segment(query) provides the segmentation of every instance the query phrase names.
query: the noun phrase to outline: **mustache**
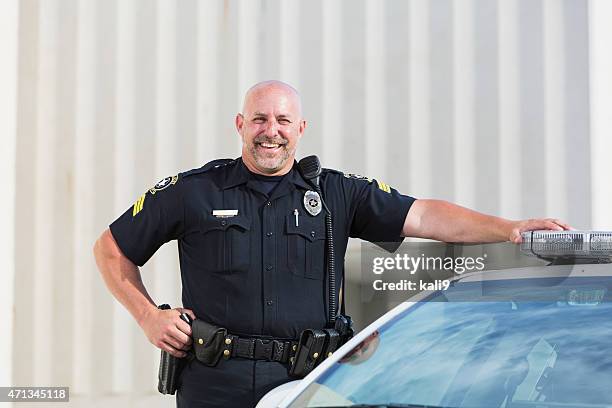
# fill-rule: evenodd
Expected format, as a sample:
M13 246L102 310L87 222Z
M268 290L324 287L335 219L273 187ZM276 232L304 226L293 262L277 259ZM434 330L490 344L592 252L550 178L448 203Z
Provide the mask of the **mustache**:
M258 136L253 139L254 144L255 143L269 143L282 145L286 145L288 142L286 139L280 138L277 139L264 136Z

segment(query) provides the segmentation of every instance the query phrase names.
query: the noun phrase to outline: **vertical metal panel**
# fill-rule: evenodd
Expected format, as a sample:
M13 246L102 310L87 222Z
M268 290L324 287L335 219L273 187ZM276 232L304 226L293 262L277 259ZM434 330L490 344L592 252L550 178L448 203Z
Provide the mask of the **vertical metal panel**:
M74 242L74 271L83 271L74 275L74 304L79 306L75 308L73 317L75 325L78 329L73 332L73 376L72 385L75 393L91 393L96 389L93 376L95 361L81 356L91 355L93 351L92 346L97 324L92 318L98 312L93 297L93 289L98 282L94 274L91 251L92 244L91 239L98 231L91 213L91 207L96 200L95 167L90 164L96 162L96 142L94 137L96 125L96 55L98 51L95 43L97 22L95 1L87 0L80 0L78 6L78 21L76 53L77 57L75 119L76 136L74 145L75 153L75 174L74 217L75 221Z
M74 242L74 197L75 157L74 146L76 137L75 130L75 92L74 85L76 77L76 54L77 0L65 0L57 3L62 22L58 28L58 44L60 44L58 55L57 90L56 100L57 108L57 139L56 154L54 165L57 177L53 192L56 209L53 214L54 232L62 231L62 240L55 239L53 243L53 258L46 261L52 263L53 285L53 319L51 323L54 328L59 328L51 341L53 352L53 366L52 373L53 381L59 384L69 383L72 377L72 333L77 329L69 317L74 309L73 294L73 280L75 273L72 263L74 258L74 246L64 244Z
M321 102L322 88L322 72L323 66L322 61L323 49L322 0L314 0L306 2L300 2L299 17L298 21L308 21L308 26L302 28L298 22L294 28L299 32L298 43L294 45L299 51L299 65L308 68L299 70L299 90L302 100L304 116L308 122L308 130L301 140L298 150L298 155L303 157L313 154L319 154L320 146L328 139L335 135L322 135L322 106ZM308 34L304 35L306 29Z
M475 52L474 81L475 89L474 93L475 103L475 133L474 156L477 161L477 170L475 179L476 195L475 209L489 213L497 213L499 209L500 194L499 173L499 160L498 115L499 98L498 89L498 57L497 53L498 41L497 37L498 13L498 3L487 0L475 0L474 7L474 40ZM457 95L458 101L462 97Z
M261 56L257 59L259 76L262 80L279 78L281 70L280 66L281 56L281 43L283 40L283 35L279 35L279 29L268 29L279 27L281 16L282 3L286 0L261 0L261 5L260 18L257 23L258 31L256 38L256 50Z
M365 92L365 101L364 111L367 118L365 122L364 148L367 153L365 157L365 173L371 175L387 182L386 168L379 165L385 162L386 157L388 133L387 129L386 112L385 73L384 66L386 52L384 38L384 10L377 2L365 1L365 68L364 72Z
M452 82L455 98L452 115L454 142L454 168L452 172L454 188L454 200L459 204L472 208L476 205L475 186L475 181L477 164L475 158L475 104L474 97L475 83L474 16L474 0L465 0L459 7L455 1L453 7L453 58L452 62L453 74Z
M36 207L35 192L37 181L35 175L37 159L35 148L36 144L38 109L37 99L38 89L39 53L39 5L37 0L26 0L19 3L19 50L17 116L16 172L17 180L16 186L15 231L15 314L13 340L14 348L14 356L30 356L34 346L34 338L31 327L35 312L32 296L32 284L34 277L33 237L35 230L34 212ZM33 382L34 359L20 359L16 358L13 363L13 380L15 384L28 384Z
M409 174L411 193L422 198L430 198L433 190L431 170L433 167L430 162L431 152L429 140L430 132L430 90L430 59L429 55L431 48L429 32L429 2L425 0L414 0L410 4L409 24L411 28L410 35L410 54L411 58L410 81L410 131Z
M238 37L237 46L237 53L235 61L238 67L237 78L236 100L241 102L245 91L257 81L258 75L258 58L261 53L259 49L264 44L259 44L257 32L259 25L256 23L261 20L260 11L260 5L258 0L244 0L238 2L238 18L236 28Z
M385 160L378 166L384 167L388 183L397 189L407 194L417 194L410 183L411 178L409 174L413 170L410 166L411 149L412 149L410 133L411 113L410 105L411 95L410 73L412 65L410 39L411 26L406 22L410 20L410 3L403 0L386 1L384 18L385 32L385 74L386 80L384 84L386 103L386 115L387 147L385 151Z
M299 58L299 49L297 45L299 42L299 35L300 21L299 12L300 2L297 0L284 0L280 2L280 17L279 26L272 28L281 32L280 39L280 46L279 48L281 57L280 62L280 79L287 82L298 89L300 88L299 77L300 73Z
M342 31L341 68L343 117L338 120L342 120L343 154L344 169L349 172L360 173L365 161L365 130L366 114L364 110L365 93L364 84L364 60L365 40L362 22L365 20L365 0L342 0ZM376 177L372 173L371 177Z
M588 11L590 43L589 55L590 63L590 106L592 118L590 140L592 197L591 205L592 211L591 222L594 228L612 228L612 212L609 205L612 201L612 184L609 180L610 168L610 153L612 149L612 75L612 55L609 50L612 37L612 3L606 0L591 0Z
M100 394L111 390L112 367L116 362L111 359L83 359L83 356L95 356L98 350L110 350L113 330L113 302L97 274L91 253L92 243L108 222L109 215L113 212L113 183L108 182L115 169L113 157L114 113L114 104L113 100L115 59L112 50L114 43L114 2L100 3L88 0L81 0L78 6L78 24L76 50L75 111L75 167L76 171L75 192L73 197L75 226L74 255L75 281L73 294L75 307L74 315L75 329L73 339L73 357L74 361L73 376L75 391Z
M564 160L572 165L567 167L566 182L567 218L578 228L593 228L592 222L590 201L601 203L607 202L610 209L610 201L595 195L595 191L605 187L611 183L592 179L592 168L588 165L592 160L592 154L590 137L589 74L588 2L584 0L580 1L564 0L562 14L564 30L563 36L564 50L564 59L561 63L564 67L565 76L564 109L564 117L565 137L558 142L566 146ZM610 140L612 128L608 127L606 137ZM607 37L608 51L612 37ZM612 228L612 223L608 223L607 229Z
M567 218L567 167L560 164L565 156L565 146L563 142L566 138L565 131L566 116L564 107L565 79L565 64L561 63L565 60L563 30L564 32L563 2L552 0L543 0L543 50L544 106L544 154L542 158L545 162L545 169L543 176L546 183L546 206L543 214L550 215L565 219Z
M454 141L453 134L454 130L452 118L455 95L453 94L452 63L454 56L454 51L452 45L453 23L453 0L434 0L429 2L430 11L429 16L429 34L431 46L429 50L429 98L430 110L429 125L429 141L430 149L427 170L432 173L431 182L431 194L438 199L453 200L454 179L451 175L454 167ZM447 46L436 46L444 44Z
M340 168L344 165L342 152L343 148L342 121L339 119L343 116L342 96L342 71L341 60L342 38L341 34L343 29L342 22L342 8L340 2L334 1L326 1L322 6L323 36L324 40L322 46L323 69L322 76L322 117L321 132L323 136L323 142L321 146L321 159L325 166Z
M203 158L198 149L193 148L198 144L197 126L198 102L198 86L201 81L198 80L198 28L199 24L198 15L198 0L184 0L176 3L176 33L175 37L176 59L175 79L176 83L176 128L174 137L177 145L179 167L184 169L199 167ZM213 130L209 129L209 133ZM173 171L177 171L176 167Z
M520 76L519 86L520 94L521 119L520 128L521 136L522 178L530 181L523 183L523 213L536 214L545 214L546 206L545 159L544 150L546 146L544 140L544 81L543 60L542 1L519 0L518 9L521 26L519 33L520 66L519 70Z
M498 125L499 137L499 184L504 186L500 190L500 215L514 219L521 218L522 185L525 181L525 175L521 170L520 93L519 80L520 82L519 68L520 55L518 42L520 26L520 21L518 15L518 0L499 1L498 16L498 25L499 47L498 55L499 85L499 121Z
M217 137L221 140L218 146L217 157L228 158L233 158L239 155L241 144L240 138L236 134L234 119L236 112L241 111L242 98L239 94L237 79L237 65L244 62L239 59L237 52L238 47L237 40L237 16L239 3L230 1L222 1L223 10L220 21L219 38L219 45L220 55L217 62L221 74L218 78L219 89L217 102L218 106L218 132Z
M218 146L224 143L223 137L230 137L230 135L222 135L219 123L218 93L226 91L218 86L220 73L225 73L224 68L219 66L219 44L221 12L222 8L220 2L198 2L197 45L197 96L196 125L196 136L197 155L200 163L211 160L220 153Z
M0 67L0 89L4 89L0 97L0 139L2 143L2 149L0 153L0 174L4 175L6 183L3 189L3 199L0 205L0 214L15 214L15 206L16 154L17 116L17 70L18 62L17 58L18 32L18 1L7 1L0 4L0 47L3 51L3 63ZM0 332L5 334L0 339L0 359L3 363L0 369L0 384L12 384L13 344L12 336L14 317L14 291L15 265L14 250L15 220L13 216L0 219L0 268L3 272L0 278L0 297L8 308L0 323Z
M59 210L55 200L55 186L58 182L55 164L57 149L60 143L57 125L58 117L57 89L58 85L58 54L59 8L57 2L48 1L40 3L39 14L40 23L39 40L39 59L40 67L38 80L39 86L36 98L38 109L35 147L38 160L34 175L37 181L34 199L37 204L34 208L35 232L33 238L34 276L33 283L33 303L35 312L32 323L34 341L32 353L36 366L33 377L33 383L42 384L52 384L52 369L53 355L52 342L48 341L47 333L53 333L53 270L55 230L54 213Z

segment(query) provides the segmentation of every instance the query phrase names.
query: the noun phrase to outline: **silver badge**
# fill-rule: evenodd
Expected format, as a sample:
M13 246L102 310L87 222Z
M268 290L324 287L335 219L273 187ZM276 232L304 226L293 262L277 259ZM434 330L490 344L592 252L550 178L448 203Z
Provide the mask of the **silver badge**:
M321 212L322 206L321 199L318 193L310 190L305 193L303 200L304 206L306 210L309 214L313 216L317 216Z

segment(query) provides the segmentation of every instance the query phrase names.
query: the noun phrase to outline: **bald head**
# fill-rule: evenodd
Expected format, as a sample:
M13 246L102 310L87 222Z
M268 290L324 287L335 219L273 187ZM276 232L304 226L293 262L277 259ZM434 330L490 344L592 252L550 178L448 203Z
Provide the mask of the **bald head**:
M256 84L248 90L245 96L242 113L236 115L236 127L243 141L242 158L248 169L255 173L272 176L286 174L292 167L295 157L297 145L306 127L306 123L302 117L301 101L298 93L292 86L280 81L264 81Z
M243 103L243 114L247 114L255 102L263 96L276 95L279 97L287 98L289 104L293 106L298 114L300 119L302 118L302 108L301 99L298 91L290 85L284 82L276 80L269 80L257 83L247 90Z

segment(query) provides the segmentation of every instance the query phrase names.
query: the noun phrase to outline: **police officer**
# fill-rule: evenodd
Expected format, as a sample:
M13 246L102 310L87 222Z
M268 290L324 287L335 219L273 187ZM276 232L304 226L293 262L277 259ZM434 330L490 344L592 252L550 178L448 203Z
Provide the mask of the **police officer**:
M242 139L242 153L239 159L212 161L201 168L165 178L148 190L100 236L94 249L97 264L110 291L130 311L152 344L178 357L184 357L192 344L192 328L178 317L181 312L226 329L236 344L227 344L227 355L213 368L193 359L183 371L177 396L177 407L252 407L269 390L289 380L285 347L306 328L324 328L327 321L325 257L325 215L322 198L332 214L337 274L341 276L348 237L355 237L374 242L401 242L404 236L422 237L455 242L473 242L520 241L520 232L533 229L569 229L568 225L553 219L511 221L478 213L444 201L415 199L401 194L383 182L326 169L320 175L321 197L299 171L295 161L296 147L306 128L297 91L284 82L268 81L254 85L246 94L242 113L236 116L236 127ZM159 310L143 285L138 267L146 263L159 247L170 240L178 240L184 309ZM275 350L241 346L257 344L257 339L274 339Z

